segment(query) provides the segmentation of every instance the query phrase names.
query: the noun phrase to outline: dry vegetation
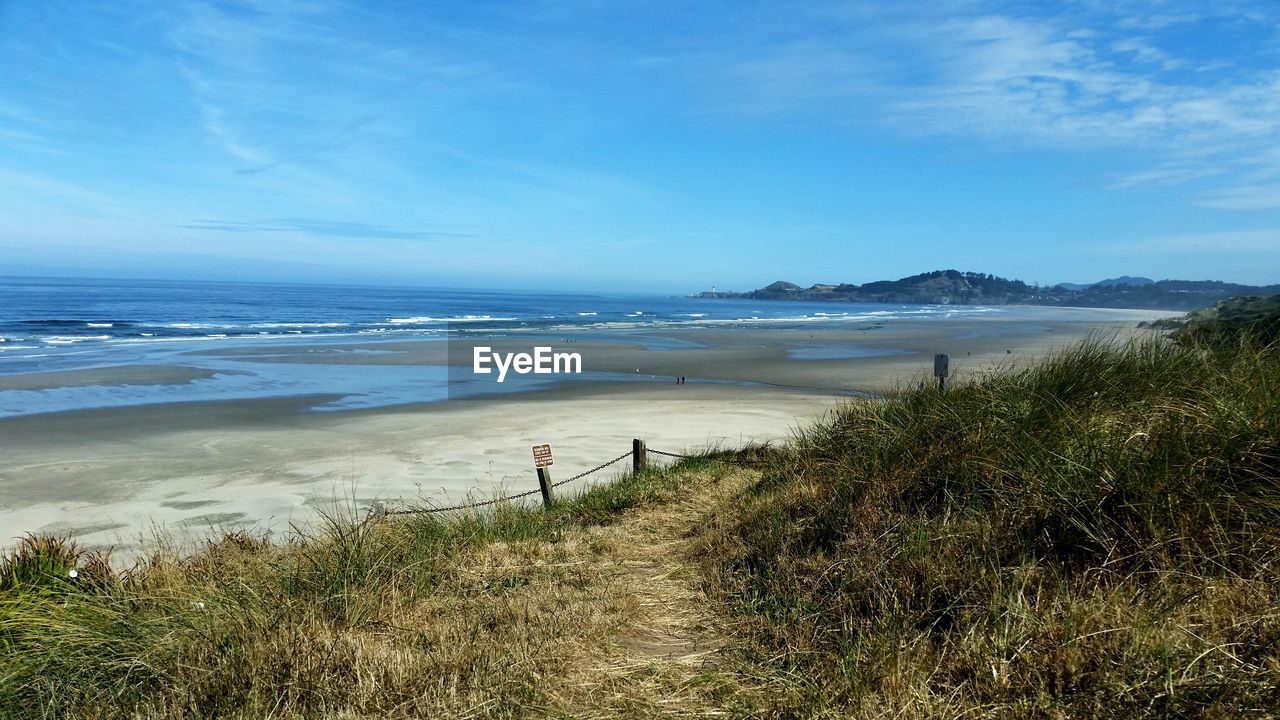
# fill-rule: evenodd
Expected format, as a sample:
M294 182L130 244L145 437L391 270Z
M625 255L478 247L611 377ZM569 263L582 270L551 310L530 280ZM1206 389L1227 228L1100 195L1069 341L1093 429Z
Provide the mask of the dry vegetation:
M0 567L0 717L1082 717L1275 715L1280 704L1280 402L1280 363L1273 352L1245 345L1208 349L1153 342L1117 347L1094 341L1027 368L1012 368L947 389L909 391L886 401L858 401L765 456L764 471L741 468L742 455L709 456L627 477L544 511L517 507L447 518L424 514L387 521L339 516L280 545L240 533L226 536L191 558L162 553L122 576L63 541L32 537Z
M777 716L1007 717L1272 716L1280 711L1280 369L1275 353L1246 345L1211 350L1154 341L1118 347L1095 340L1024 369L1012 368L947 389L909 392L891 402L855 404L798 437L733 510L708 521L708 583L737 613L738 661L754 675L774 678Z
M749 480L747 472L713 460L694 460L675 470L651 470L563 503L550 513L519 507L448 518L421 514L388 521L334 515L312 533L277 546L246 534L229 534L188 559L161 554L119 577L100 558L83 556L67 541L29 537L0 574L0 716L29 717L611 717L703 715L705 708L731 706L746 694L730 674L716 672L710 657L721 637L684 548L688 530L708 509Z

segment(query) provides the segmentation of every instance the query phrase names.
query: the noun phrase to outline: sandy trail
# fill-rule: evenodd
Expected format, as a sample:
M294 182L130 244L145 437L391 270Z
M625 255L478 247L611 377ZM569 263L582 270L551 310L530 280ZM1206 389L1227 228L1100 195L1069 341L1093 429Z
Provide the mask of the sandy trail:
M629 510L606 526L567 529L556 541L490 545L466 563L476 569L476 583L498 584L515 575L529 576L531 597L563 596L563 610L580 613L582 621L577 633L541 643L534 653L544 658L556 658L556 666L546 680L551 704L545 716L593 718L661 717L680 718L725 716L726 696L738 704L763 702L747 678L720 668L719 652L729 638L726 623L701 587L695 530L704 519L759 476L758 471L720 465L709 469L687 470L685 488L671 499Z

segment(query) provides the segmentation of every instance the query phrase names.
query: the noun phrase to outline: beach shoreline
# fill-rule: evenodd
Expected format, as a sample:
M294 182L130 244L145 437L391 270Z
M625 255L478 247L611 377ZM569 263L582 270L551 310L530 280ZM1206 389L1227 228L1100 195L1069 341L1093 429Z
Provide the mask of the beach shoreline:
M279 536L335 504L359 509L375 502L451 503L537 488L529 446L549 441L556 452L555 479L569 477L628 451L632 438L644 438L651 448L673 452L785 440L796 428L814 421L854 393L884 393L903 383L926 381L934 352L950 352L956 377L1030 359L1097 333L1121 338L1143 334L1132 315L1120 320L895 320L880 326L776 328L688 329L645 333L667 342L643 344L598 331L571 344L589 369L629 381L574 380L515 393L316 412L340 399L340 393L169 403L36 414L0 419L6 450L0 469L6 499L0 507L0 541L7 545L26 531L70 536L89 548L113 549L127 563L157 532L178 543L197 543L212 533L239 528ZM201 356L234 356L247 364L339 364L351 372L376 373L387 367L408 371L439 361L440 342L412 342L228 348L186 353L181 366L155 366L156 382L199 378ZM119 367L65 372L58 382L89 383L121 378ZM494 348L525 347L538 336L531 333L492 338ZM622 463L564 488L568 493L615 476ZM126 370L129 381L147 380L145 367ZM40 379L29 375L20 381L38 388Z

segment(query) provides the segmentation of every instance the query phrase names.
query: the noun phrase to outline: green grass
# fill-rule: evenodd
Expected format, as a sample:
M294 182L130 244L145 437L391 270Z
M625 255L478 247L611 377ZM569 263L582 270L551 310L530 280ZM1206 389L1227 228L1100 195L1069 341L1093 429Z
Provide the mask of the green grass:
M848 404L829 421L808 429L783 451L731 517L715 518L706 530L708 586L735 610L742 638L738 661L778 683L777 715L861 715L1045 717L1164 715L1194 717L1275 714L1280 706L1280 564L1280 363L1273 352L1245 344L1212 350L1155 340L1120 346L1097 338L1027 368L1009 368L947 388L905 391L887 401Z

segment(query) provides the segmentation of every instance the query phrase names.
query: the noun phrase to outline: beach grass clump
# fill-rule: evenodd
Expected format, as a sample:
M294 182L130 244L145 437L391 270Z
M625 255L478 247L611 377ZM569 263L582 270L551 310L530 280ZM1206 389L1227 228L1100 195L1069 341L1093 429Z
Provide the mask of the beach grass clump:
M17 547L6 557L0 559L0 591L10 591L22 588L53 587L67 583L75 572L83 554L71 538L48 535L28 534L20 539Z
M731 603L741 635L740 661L775 680L779 700L771 715L959 717L968 714L1010 717L1234 716L1277 713L1280 701L1280 362L1272 350L1245 342L1225 346L1177 345L1161 339L1123 344L1096 338L1025 367L1010 366L948 387L905 390L887 400L852 403L795 438L731 514L713 517L704 528L709 591Z

